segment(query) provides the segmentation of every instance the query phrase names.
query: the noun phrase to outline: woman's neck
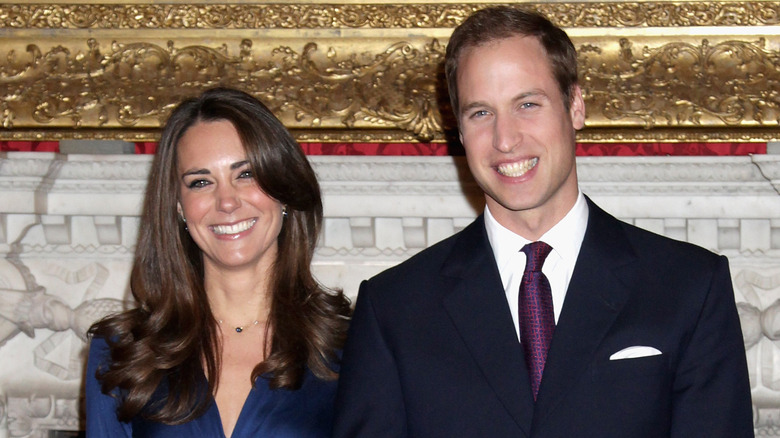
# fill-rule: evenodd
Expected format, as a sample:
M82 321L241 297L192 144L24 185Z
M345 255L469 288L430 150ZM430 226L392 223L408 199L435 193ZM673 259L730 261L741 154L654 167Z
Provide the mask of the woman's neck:
M241 271L213 270L207 270L204 274L204 285L212 313L217 320L228 326L240 327L248 325L254 325L256 321L264 324L270 309L269 279L267 274Z

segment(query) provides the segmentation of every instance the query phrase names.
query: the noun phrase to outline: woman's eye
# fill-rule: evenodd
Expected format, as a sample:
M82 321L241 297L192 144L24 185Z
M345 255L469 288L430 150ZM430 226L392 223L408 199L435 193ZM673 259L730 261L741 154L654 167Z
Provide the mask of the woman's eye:
M194 180L192 181L188 184L188 188L192 189L205 187L206 186L210 184L207 180L199 179L198 180Z
M253 175L251 170L244 170L239 174L238 178L253 178Z

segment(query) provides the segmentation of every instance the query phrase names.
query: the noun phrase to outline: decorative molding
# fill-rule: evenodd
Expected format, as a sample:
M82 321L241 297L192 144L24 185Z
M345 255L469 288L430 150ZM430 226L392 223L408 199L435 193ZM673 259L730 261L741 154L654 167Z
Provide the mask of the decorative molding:
M338 4L283 3L235 4L220 2L185 4L113 4L102 2L88 4L0 4L0 27L22 29L350 29L358 28L401 29L454 28L473 12L492 4L474 3ZM563 27L682 27L717 26L767 26L780 24L780 7L774 1L741 1L661 2L524 3L523 7L539 11Z
M109 2L19 4L0 2L0 106L1 140L50 140L74 138L154 141L170 109L183 98L220 84L244 89L266 102L301 141L382 142L451 141L454 128L440 67L450 30L473 11L488 5L480 3L336 4L199 1L194 4L121 4ZM632 2L534 3L522 5L545 13L568 30L579 51L580 75L589 111L581 141L780 141L780 94L776 91L780 78L780 7L775 1L713 2Z
M79 430L80 424L80 400L75 398L59 397L54 395L42 396L32 394L28 397L9 397L7 402L8 420L8 433L7 437L12 438L16 437L25 438L48 438L50 430L58 431Z
M625 128L627 129L607 128L587 128L577 134L579 141L586 143L624 143L635 142L666 143L696 143L700 142L727 143L754 142L759 143L779 141L777 129L767 128L731 128L721 131L710 128L665 128L656 126L652 130ZM0 130L0 140L9 141L57 141L65 139L90 140L121 140L135 142L155 142L159 140L159 128L151 129L102 128L98 129L50 129L41 127L36 129L15 129ZM413 143L422 141L420 137L406 131L387 129L365 129L341 130L333 128L306 129L290 128L293 135L300 143ZM444 140L433 140L435 144Z
M769 126L777 127L780 121L780 51L769 48L765 37L741 40L730 36L726 38L706 38L696 41L664 42L655 46L649 39L623 37L618 40L619 49L605 50L608 44L584 44L579 46L581 81L585 93L586 107L590 113L588 126L607 126L612 123L633 125L638 124L645 129L651 129L657 125L671 127L742 126L746 127Z
M6 240L15 243L21 253L100 254L121 257L132 252L135 234L129 231L136 227L151 156L97 156L12 152L0 160L0 188L11 201L3 210ZM780 177L780 159L772 155L730 157L578 157L579 178L583 191L601 202L615 204L611 211L628 221L658 218L688 220L715 220L718 228L733 227L726 220L772 219L771 229L780 227L780 206L777 202ZM482 207L481 193L469 173L464 157L387 157L311 156L311 160L326 198L326 225L334 221L348 221L336 228L358 235L364 230L377 230L376 217L397 220L393 225L412 233L428 227L427 220L449 220L451 230L460 227L452 220L469 221ZM24 239L12 231L27 232L39 224L44 232L39 239ZM345 247L329 245L327 238L320 252L341 255ZM10 220L11 216L38 218L24 226ZM433 241L408 236L408 242L424 242L412 248L428 247ZM755 203L751 209L732 208L741 202ZM651 205L659 199L666 200L662 205ZM363 244L355 246L362 252L366 248ZM388 247L377 246L379 253Z

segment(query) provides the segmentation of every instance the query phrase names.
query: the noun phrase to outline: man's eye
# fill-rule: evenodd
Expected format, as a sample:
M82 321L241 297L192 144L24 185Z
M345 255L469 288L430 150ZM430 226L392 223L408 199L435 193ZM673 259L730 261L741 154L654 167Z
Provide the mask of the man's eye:
M520 105L521 108L525 108L525 109L537 107L540 105L534 102L525 102Z
M479 110L474 112L473 112L471 117L473 118L477 118L486 116L489 114L488 111L483 110Z

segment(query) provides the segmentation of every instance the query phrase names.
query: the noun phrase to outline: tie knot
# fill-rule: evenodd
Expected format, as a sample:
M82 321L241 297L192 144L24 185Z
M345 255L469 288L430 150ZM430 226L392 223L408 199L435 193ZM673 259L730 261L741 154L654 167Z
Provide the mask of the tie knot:
M552 247L544 242L540 241L536 241L523 246L522 251L526 254L527 260L525 268L525 272L541 272L542 266L546 258L552 250Z

